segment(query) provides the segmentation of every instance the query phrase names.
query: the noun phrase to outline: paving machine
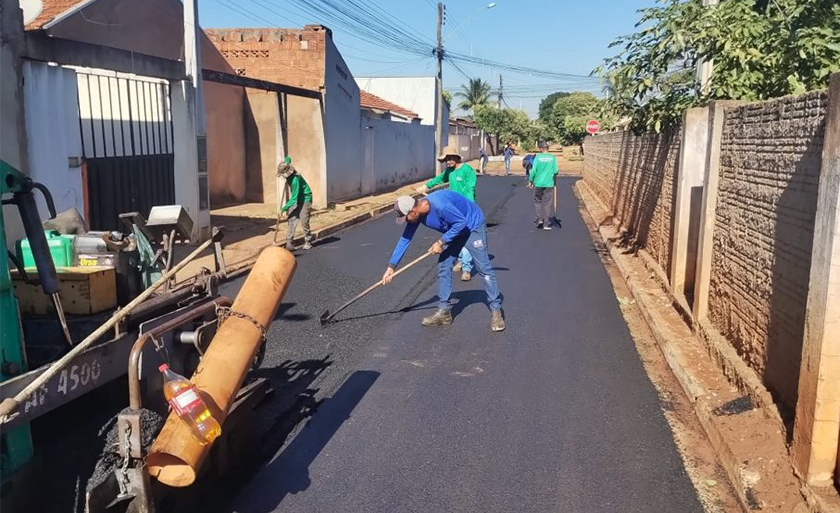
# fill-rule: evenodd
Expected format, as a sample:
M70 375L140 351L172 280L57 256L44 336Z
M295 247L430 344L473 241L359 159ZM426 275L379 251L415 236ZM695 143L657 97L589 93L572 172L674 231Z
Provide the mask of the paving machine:
M249 366L258 365L265 348L265 330L274 317L247 313L218 292L219 281L225 277L219 231L182 261L174 264L175 242L188 237L193 223L180 206L154 207L147 221L138 212L120 215L126 233L85 232L84 227L45 231L34 194L43 194L52 221L58 219L49 191L0 160L0 193L4 205L17 207L27 238L0 257L0 462L3 506L32 512L30 500L39 488L37 471L26 472L38 450L38 440L33 440L31 426L63 411L83 423L84 411L72 416L74 405L89 395L114 390L123 409L117 412L92 478L83 489L85 511L155 511L155 497L145 459L167 416L167 404L162 395L157 363L167 362L173 370L188 377L200 366L223 319L245 323L237 331L258 330L260 340L246 356ZM242 369L227 391L230 401L214 398L215 415L227 418L222 430L229 432L243 414L269 393L265 381L257 380L242 386L248 369ZM205 269L178 283L174 275L211 245L216 256L214 270ZM7 246L4 216L0 210L0 241ZM203 372L211 378L229 372L216 370ZM128 382L128 398L115 384ZM290 270L284 277L286 285L295 265L292 257ZM195 471L205 457L201 451Z

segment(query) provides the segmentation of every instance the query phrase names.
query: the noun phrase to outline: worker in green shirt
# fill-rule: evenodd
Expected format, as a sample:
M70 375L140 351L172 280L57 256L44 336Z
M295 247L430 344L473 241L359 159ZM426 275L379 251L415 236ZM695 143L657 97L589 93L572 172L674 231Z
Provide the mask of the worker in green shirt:
M310 218L312 202L312 192L306 180L298 173L291 163L291 157L287 156L284 161L278 167L278 176L285 178L290 192L288 202L281 209L281 214L288 211L288 223L286 249L293 252L295 248L293 241L298 222L300 221L304 235L304 241L303 250L311 249L312 235L310 229Z
M446 146L438 158L439 162L446 162L446 167L441 174L430 180L424 185L418 188L418 193L427 194L433 188L444 183L449 183L450 190L460 194L475 203L476 171L466 163L462 163L462 157L454 146ZM453 272L461 272L461 281L470 281L472 270L472 258L470 252L464 247L460 252L458 262L453 268Z
M555 177L558 172L558 166L556 157L548 152L548 144L541 141L540 146L541 153L537 154L533 159L533 165L528 178L530 187L534 188L534 203L538 229L551 230L551 226L552 208L551 207L555 184Z

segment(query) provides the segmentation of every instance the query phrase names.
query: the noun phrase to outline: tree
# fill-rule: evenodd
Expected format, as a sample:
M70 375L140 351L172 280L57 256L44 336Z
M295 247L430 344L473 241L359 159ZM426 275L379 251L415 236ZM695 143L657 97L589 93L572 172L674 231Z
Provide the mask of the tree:
M444 104L446 105L447 109L451 111L452 94L451 92L447 90L443 90L442 93Z
M716 99L760 100L827 87L830 73L840 70L840 4L835 0L727 0L712 8L703 7L699 0L664 0L660 6L640 10L639 32L614 40L611 47L624 47L617 55L609 59L596 71L609 82L616 94L608 100L615 113L633 115L635 128L660 130L678 122L686 108ZM714 61L714 71L707 88L701 91L693 78L699 59Z
M600 118L603 102L590 93L586 92L574 92L557 100L553 106L548 122L563 143L568 144L580 144L586 135L585 126L587 121L594 118Z
M487 82L479 78L475 79L470 79L468 84L461 85L462 90L455 93L455 97L464 99L456 106L462 110L475 112L476 107L488 104L491 87Z
M570 94L569 92L555 92L542 99L539 105L538 112L538 119L543 122L548 122L553 107L557 100Z
M523 111L511 109L501 109L488 105L480 105L475 108L475 123L478 128L488 134L494 134L501 141L506 142L511 141L518 142L527 140L531 137L532 131L532 124L527 114Z

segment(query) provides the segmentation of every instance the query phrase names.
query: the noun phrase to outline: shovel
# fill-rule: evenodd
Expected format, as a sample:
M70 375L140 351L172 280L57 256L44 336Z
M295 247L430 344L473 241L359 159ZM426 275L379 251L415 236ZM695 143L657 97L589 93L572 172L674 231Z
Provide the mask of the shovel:
M330 321L333 317L346 308L369 293L381 286L384 283L380 280L344 304L334 312L330 313L328 309L321 315L319 319L322 326ZM392 277L395 277L406 270L418 263L433 253L427 252L395 272Z

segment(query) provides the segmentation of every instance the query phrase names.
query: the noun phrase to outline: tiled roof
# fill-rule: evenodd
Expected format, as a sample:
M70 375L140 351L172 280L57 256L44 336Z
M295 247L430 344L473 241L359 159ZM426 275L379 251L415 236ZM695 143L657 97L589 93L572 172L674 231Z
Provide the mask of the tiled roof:
M85 0L42 0L43 4L42 10L36 19L24 28L28 30L39 29L54 19L61 14Z
M387 101L377 96L360 89L360 107L384 111L389 111L409 119L419 118L419 114Z

